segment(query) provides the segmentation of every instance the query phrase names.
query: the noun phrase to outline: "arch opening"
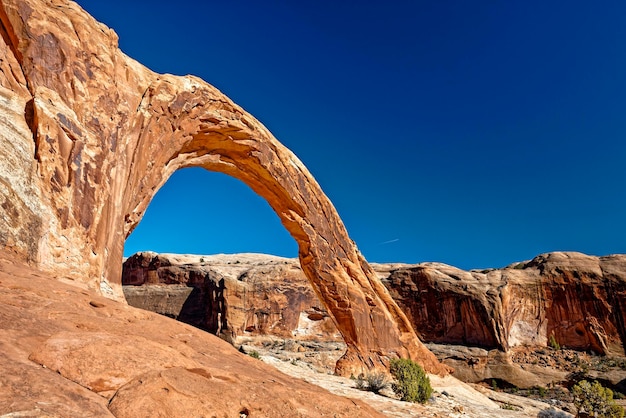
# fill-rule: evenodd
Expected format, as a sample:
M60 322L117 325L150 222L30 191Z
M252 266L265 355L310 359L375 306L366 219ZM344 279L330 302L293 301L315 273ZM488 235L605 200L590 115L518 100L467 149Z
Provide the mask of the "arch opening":
M202 168L192 167L177 170L156 193L140 222L125 242L125 260L122 270L122 281L124 296L130 305L162 314L205 330L233 343L248 333L288 337L298 326L298 318L309 311L325 311L321 302L311 289L305 287L302 275L298 269L297 246L267 202L238 180L221 173L210 172ZM336 333L329 315L325 313L324 324Z
M140 251L152 251L158 253L192 254L205 255L219 254L258 253L290 258L297 258L297 244L281 223L276 214L264 199L255 193L244 183L230 176L198 167L190 167L177 170L154 195L141 220L125 241L124 248L124 256L129 257Z

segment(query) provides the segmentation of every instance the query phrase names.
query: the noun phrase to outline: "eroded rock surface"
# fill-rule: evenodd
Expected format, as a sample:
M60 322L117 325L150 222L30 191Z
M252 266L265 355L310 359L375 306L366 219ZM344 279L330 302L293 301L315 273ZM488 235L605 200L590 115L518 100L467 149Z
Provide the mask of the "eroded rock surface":
M0 366L0 415L27 417L174 417L218 416L239 417L243 414L262 417L353 417L357 416L378 417L383 416L360 401L336 396L318 387L280 373L273 367L236 351L232 346L215 336L174 320L96 295L86 289L63 283L32 267L15 262L0 252Z
M312 289L297 260L260 254L248 254L204 256L160 254L142 251L125 260L122 281L127 301L131 305L166 315L222 336L231 342L245 335L270 335L283 338L316 339L327 341L340 341L341 336L326 309Z
M623 355L626 342L626 310L626 255L597 257L576 253L556 252L537 256L531 261L515 264L503 269L467 272L450 266L430 263L394 271L384 280L394 298L405 310L425 341L440 343L470 345L505 350L517 346L547 346L552 342L568 348L610 355Z
M405 264L372 264L374 269L399 305L403 308L426 342L471 346L504 351L520 346L545 347L555 343L563 347L605 355L624 356L626 316L623 307L626 303L626 255L597 257L576 253L556 253L541 254L529 262L517 263L506 268L467 272L441 263ZM241 336L245 330L282 337L307 332L301 329L304 321L295 321L298 311L301 318L320 318L326 315L310 290L306 278L294 260L264 255L188 256L148 253L139 253L127 260L124 266L124 285L154 285L154 292L167 292L170 283L191 285L191 277L202 277L214 285L224 279L226 290L222 293L223 313L229 306L238 312L248 312L248 316L230 319L233 336ZM125 290L134 304L159 312L158 307L146 305L141 299L140 290L134 286L127 286ZM331 327L317 328L317 338L332 340L335 330ZM270 316L271 327L261 325L258 317ZM241 295L244 287L249 296L245 302ZM163 303L156 293L153 303Z
M242 180L269 203L298 244L300 265L345 339L349 350L337 365L337 371L347 375L367 369L385 367L389 357L410 357L423 364L428 371L444 373L448 370L418 341L411 325L353 243L332 204L297 157L277 141L263 125L213 87L198 78L155 74L119 51L116 33L93 19L76 4L67 0L2 0L0 10L1 34L0 105L7 116L0 117L0 149L5 158L0 160L0 248L55 275L85 283L108 297L122 299L120 280L124 240L138 224L153 196L175 170L193 166L222 172Z
M455 369L455 376L466 382L490 382L493 378L523 389L567 381L566 375L575 369L563 370L538 358L519 362L521 354L529 350L552 349L551 345L609 356L624 357L624 297L626 286L626 255L594 257L578 253L551 253L541 255L530 261L514 264L506 268L467 272L444 264L428 263L417 265L389 264L372 264L373 268L420 332L421 336L441 361ZM255 342L265 348L270 344L259 336L268 336L298 341L309 335L317 342L333 341L336 331L330 326L318 327L313 331L305 331L315 321L304 321L310 314L319 312L304 275L292 260L260 255L202 256L182 256L148 253L141 253L129 259L124 266L124 283L144 286L125 286L131 304L166 314L158 304L167 305L167 299L159 299L161 294L170 292L172 277L183 271L182 278L208 274L215 283L227 276L223 305L226 313L231 305L237 312L249 312L227 327L234 342ZM245 280L248 271L254 279L254 298L230 297L244 288L251 289ZM292 315L282 315L281 303L292 312L301 312L297 328ZM271 326L260 326L256 316L265 317L272 317ZM151 293L152 306L148 306L142 296ZM244 275L244 281L234 280ZM320 317L326 314L319 310ZM289 354L293 358L303 357Z

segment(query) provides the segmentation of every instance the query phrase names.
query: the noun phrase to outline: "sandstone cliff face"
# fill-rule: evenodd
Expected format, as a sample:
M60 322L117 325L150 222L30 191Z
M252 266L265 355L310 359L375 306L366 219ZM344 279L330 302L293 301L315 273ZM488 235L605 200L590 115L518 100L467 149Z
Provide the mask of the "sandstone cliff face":
M197 78L155 74L123 54L118 48L115 33L86 14L79 6L68 0L2 0L0 10L0 52L0 105L5 115L0 120L0 149L6 157L0 160L0 248L44 270L77 282L83 282L111 298L123 298L120 282L124 240L141 219L153 195L176 169L193 166L222 172L242 180L269 203L298 244L300 265L345 339L349 349L336 368L342 374L359 373L362 369L384 367L390 356L412 357L431 371L445 374L446 370L418 340L410 324L349 237L334 207L297 157L278 142L265 127L212 86Z
M130 305L167 315L233 341L245 335L272 335L283 338L320 339L327 341L339 341L341 337L331 318L310 285L296 260L259 254L248 254L205 256L162 254L143 252L134 255L124 262L122 281L127 301Z
M399 305L404 309L425 342L471 346L504 351L521 346L548 346L552 335L559 345L572 349L610 355L623 355L626 341L624 304L626 295L626 255L594 257L578 253L550 253L539 256L528 262L515 264L506 268L467 272L444 264L428 263L413 266L374 264L374 269ZM166 291L162 284L189 282L188 278L197 275L209 277L213 284L226 277L226 287L235 290L223 292L224 312L232 308L238 312L246 311L249 315L226 321L233 336L240 336L247 331L284 337L296 334L301 327L286 311L300 312L301 320L312 313L326 314L314 299L304 275L292 260L256 255L255 263L240 254L221 259L204 256L187 257L141 253L129 259L124 265L124 284L161 283L144 293ZM127 285L130 304L163 313L168 311L155 305L164 301L142 302L141 290ZM258 287L254 290L257 294L246 302L240 297L242 288L250 284L245 277L249 271ZM316 338L333 339L333 327L316 328ZM255 319L259 311L261 317L272 317L266 322ZM281 311L281 304L289 309ZM272 326L260 326L263 322ZM216 327L204 327L213 331Z
M541 255L526 263L521 263L502 269L483 272L467 272L440 264L427 264L392 272L385 282L395 299L405 310L425 341L469 345L506 350L520 345L547 346L552 335L558 344L569 348L602 354L623 355L626 342L625 316L626 292L626 255L594 257L576 253L552 253Z

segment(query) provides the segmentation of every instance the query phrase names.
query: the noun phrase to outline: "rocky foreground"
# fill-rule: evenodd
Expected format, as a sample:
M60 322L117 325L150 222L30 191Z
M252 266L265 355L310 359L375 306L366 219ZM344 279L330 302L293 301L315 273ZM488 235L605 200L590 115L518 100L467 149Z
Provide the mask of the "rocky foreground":
M467 272L439 263L407 264L372 264L375 271L439 360L455 369L454 376L466 382L501 389L495 397L503 405L520 401L502 400L502 389L510 395L519 393L567 410L572 410L568 388L583 378L598 380L619 393L626 393L626 361L623 350L624 318L622 309L626 284L626 256L593 257L578 253L550 253L503 268ZM249 352L258 351L270 359L300 365L319 373L330 373L345 347L331 319L299 268L297 260L259 254L214 255L209 256L139 253L126 260L123 271L124 291L130 304L165 314L216 334Z
M181 322L96 295L77 282L61 283L60 279L13 260L0 252L0 368L0 415L10 417L189 417L193 416L262 417L457 417L534 417L549 405L513 396L497 401L452 377L431 376L436 393L427 405L410 404L356 389L353 380L314 370L305 362L297 359L298 354L306 357L306 353L293 345L295 356L291 360L277 356L259 346L261 361L244 354L221 339ZM515 410L502 409L502 405L516 405ZM335 359L344 351L336 350Z
M375 417L384 415L360 401L336 396L316 386L280 373L273 367L239 352L229 344L212 335L177 321L104 298L73 284L64 284L42 272L2 257L0 261L0 384L0 415L28 417L190 417L194 416L261 417L349 417L362 416Z

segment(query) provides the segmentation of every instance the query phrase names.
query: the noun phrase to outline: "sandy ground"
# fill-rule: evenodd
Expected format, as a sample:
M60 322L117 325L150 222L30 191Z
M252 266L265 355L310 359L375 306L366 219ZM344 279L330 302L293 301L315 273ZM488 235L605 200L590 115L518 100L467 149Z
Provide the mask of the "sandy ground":
M364 401L375 409L389 417L475 417L494 418L517 417L536 417L540 411L551 408L548 404L513 395L506 394L466 384L451 376L443 378L430 375L431 383L435 391L431 401L424 405L403 402L393 398L391 393L380 395L357 389L354 380L312 370L306 363L299 361L293 362L282 360L270 355L262 355L261 360L272 365L284 373L301 379L324 388L335 394ZM563 412L563 417L572 416Z

